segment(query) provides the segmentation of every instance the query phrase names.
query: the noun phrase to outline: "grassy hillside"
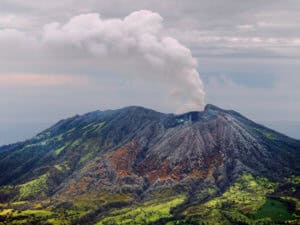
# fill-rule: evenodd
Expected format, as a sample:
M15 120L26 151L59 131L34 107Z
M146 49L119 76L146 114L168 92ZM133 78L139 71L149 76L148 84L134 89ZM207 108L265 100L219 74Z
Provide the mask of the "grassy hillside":
M28 201L18 201L18 200L8 203L4 203L0 204L0 224L46 224L54 224L52 225L77 223L84 224L89 221L98 225L123 224L166 224L170 225L181 224L294 224L298 224L300 221L299 209L297 209L298 198L294 196L299 182L298 177L286 179L287 183L283 184L272 182L265 178L261 177L255 177L250 174L245 173L237 179L237 180L230 188L220 195L214 196L213 191L207 190L212 194L210 199L199 204L188 206L179 213L173 214L175 208L183 204L187 199L187 195L183 194L172 196L165 198L161 195L156 195L156 199L134 203L132 198L126 194L98 193L83 194L72 199L57 199L51 198L36 202ZM26 195L35 193L39 184L43 190L44 186L43 177L28 183L22 187L18 197L24 197L24 187L28 188L31 184L33 188L31 192L25 191ZM278 191L282 185L291 185L289 192L284 196Z

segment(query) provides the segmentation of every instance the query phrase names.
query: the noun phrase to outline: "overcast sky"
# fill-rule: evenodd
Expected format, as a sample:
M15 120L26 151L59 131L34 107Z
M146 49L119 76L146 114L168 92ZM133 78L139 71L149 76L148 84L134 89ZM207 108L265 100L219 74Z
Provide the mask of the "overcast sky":
M207 102L226 108L238 111L252 119L292 136L300 138L300 74L300 0L254 0L250 1L230 0L193 0L189 1L123 0L58 0L45 1L37 0L0 0L0 145L10 143L28 138L59 120L70 116L95 110L112 109L130 105L141 105L165 112L182 112L195 109L201 110Z

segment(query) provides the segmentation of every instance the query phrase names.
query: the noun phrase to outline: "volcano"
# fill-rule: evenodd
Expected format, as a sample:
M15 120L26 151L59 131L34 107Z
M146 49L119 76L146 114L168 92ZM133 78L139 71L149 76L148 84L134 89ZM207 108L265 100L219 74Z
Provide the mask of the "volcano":
M0 224L169 224L300 224L300 206L299 202L300 192L300 142L252 121L235 111L222 109L208 104L202 112L191 112L180 115L162 113L136 106L132 106L116 110L97 111L59 121L58 123L27 141L0 147Z

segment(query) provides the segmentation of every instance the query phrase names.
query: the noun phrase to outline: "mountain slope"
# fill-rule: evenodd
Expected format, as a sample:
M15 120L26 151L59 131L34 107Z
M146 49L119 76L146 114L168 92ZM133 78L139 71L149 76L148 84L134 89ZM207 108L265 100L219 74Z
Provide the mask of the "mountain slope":
M232 110L224 110L212 105L207 105L204 111L187 113L182 115L166 114L135 106L116 110L98 111L60 121L56 124L30 140L0 148L0 200L3 204L2 208L6 210L15 209L28 211L36 208L47 215L41 216L30 213L27 219L34 215L38 224L44 221L55 224L64 223L92 224L99 220L99 224L110 224L123 223L124 218L129 224L157 223L159 224L180 222L189 224L212 220L211 210L217 214L215 218L220 223L231 223L238 218L245 223L264 220L255 216L268 201L270 195L288 216L279 219L271 216L271 221L297 221L297 210L299 194L300 141L288 137L255 123ZM210 204L210 200L220 202L209 211L203 214L204 204ZM251 207L246 207L238 196L244 196L244 202L252 202ZM20 215L12 213L10 221L18 220ZM260 201L251 198L251 193L258 193ZM8 220L7 215L3 215L3 220ZM223 205L229 210L223 210Z

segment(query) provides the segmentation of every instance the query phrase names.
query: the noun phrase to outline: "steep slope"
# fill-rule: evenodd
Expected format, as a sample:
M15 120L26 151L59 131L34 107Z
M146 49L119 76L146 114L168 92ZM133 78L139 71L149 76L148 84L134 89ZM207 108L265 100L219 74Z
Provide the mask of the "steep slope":
M300 141L295 140L255 123L232 110L224 110L212 105L207 105L204 111L187 113L182 115L165 114L140 107L128 107L118 110L98 111L60 121L56 124L30 140L0 148L0 201L4 203L3 208L7 210L7 201L16 205L8 209L26 210L35 208L43 210L49 223L70 223L71 221L84 224L100 221L99 224L111 224L122 223L123 219L134 218L127 224L160 223L196 223L210 220L210 212L202 213L204 205L215 199L223 204L232 204L225 213L217 204L211 210L217 212L219 221L231 223L237 217L249 222L263 219L255 216L271 194L285 202L282 207L289 207L289 211L297 212L299 193ZM242 204L238 205L233 193L248 197L254 192L260 193L260 201L248 208ZM297 222L297 215L279 220ZM38 223L44 220L44 215L35 217ZM12 221L21 216L12 214ZM148 213L140 215L140 208ZM130 214L136 210L135 216ZM67 215L61 212L67 210ZM4 214L3 219L9 219Z

